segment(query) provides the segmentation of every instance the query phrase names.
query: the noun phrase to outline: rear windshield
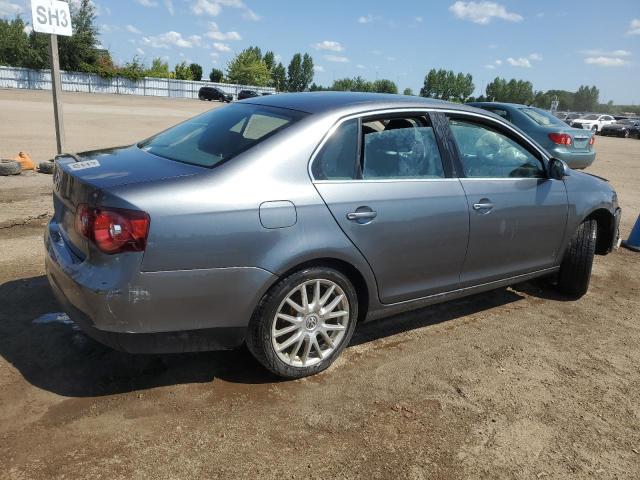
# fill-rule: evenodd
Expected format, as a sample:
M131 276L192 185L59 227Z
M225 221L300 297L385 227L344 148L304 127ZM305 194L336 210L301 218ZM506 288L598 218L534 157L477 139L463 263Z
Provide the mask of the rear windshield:
M307 115L301 112L278 108L247 104L236 104L212 110L169 129L138 144L139 148L150 153L172 160L207 167L214 167L236 156L286 128Z
M566 126L566 124L553 115L543 110L538 109L534 108L522 108L521 111L536 123L543 126Z

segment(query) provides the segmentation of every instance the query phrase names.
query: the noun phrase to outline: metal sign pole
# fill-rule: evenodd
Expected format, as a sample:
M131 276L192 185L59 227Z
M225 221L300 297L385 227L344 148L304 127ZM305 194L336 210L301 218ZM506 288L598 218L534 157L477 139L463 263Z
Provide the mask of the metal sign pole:
M62 100L62 90L60 74L57 35L51 34L49 37L49 49L51 64L51 72L54 114L57 149L57 153L61 155L64 151L65 141L65 135L63 119Z

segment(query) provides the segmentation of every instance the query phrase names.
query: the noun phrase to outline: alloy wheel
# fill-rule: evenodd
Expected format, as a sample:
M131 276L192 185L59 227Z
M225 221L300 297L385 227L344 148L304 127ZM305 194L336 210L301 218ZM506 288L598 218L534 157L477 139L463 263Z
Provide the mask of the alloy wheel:
M280 304L274 317L271 328L272 346L279 359L288 365L296 367L307 367L317 364L333 353L340 345L348 328L350 319L350 306L347 296L338 284L328 279L312 279L304 282L292 289Z

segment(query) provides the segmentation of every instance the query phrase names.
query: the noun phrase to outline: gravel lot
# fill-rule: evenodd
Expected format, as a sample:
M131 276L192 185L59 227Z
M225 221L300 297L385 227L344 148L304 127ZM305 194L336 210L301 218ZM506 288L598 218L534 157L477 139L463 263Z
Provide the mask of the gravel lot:
M539 283L527 283L391 318L357 329L353 343L331 369L313 378L282 383L263 370L246 351L158 356L134 356L112 351L88 339L60 314L43 275L42 229L51 210L50 176L33 173L0 180L0 479L93 478L403 478L414 479L497 478L573 478L640 479L640 254L622 249L606 257L596 257L590 294L578 301L567 301ZM130 143L219 104L150 98L65 94L68 148L77 150ZM23 149L40 161L53 156L52 111L49 92L0 91L0 156L12 156ZM597 138L598 159L589 172L609 178L617 190L623 210L622 233L626 239L640 210L640 140Z

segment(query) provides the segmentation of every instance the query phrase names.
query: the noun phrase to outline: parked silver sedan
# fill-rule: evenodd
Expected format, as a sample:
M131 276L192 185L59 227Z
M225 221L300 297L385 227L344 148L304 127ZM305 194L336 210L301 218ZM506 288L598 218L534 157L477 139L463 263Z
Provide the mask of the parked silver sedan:
M54 214L45 233L47 274L53 290L66 311L87 334L112 347L131 352L168 352L234 348L244 343L265 367L283 377L299 378L326 369L346 347L358 323L543 276L554 276L559 290L577 298L587 291L594 254L607 254L617 244L620 213L615 192L603 179L570 170L562 161L553 158L515 126L491 113L470 107L406 96L346 93L303 93L254 98L207 112L133 146L58 157L54 178Z

